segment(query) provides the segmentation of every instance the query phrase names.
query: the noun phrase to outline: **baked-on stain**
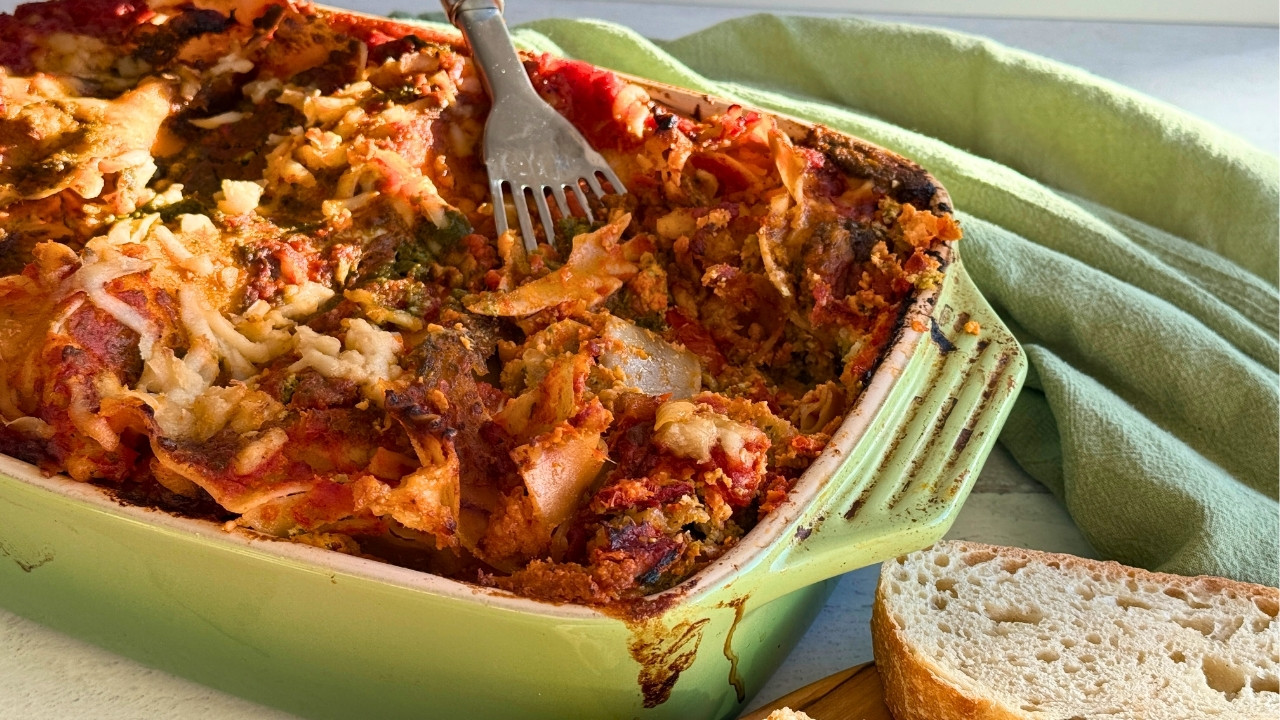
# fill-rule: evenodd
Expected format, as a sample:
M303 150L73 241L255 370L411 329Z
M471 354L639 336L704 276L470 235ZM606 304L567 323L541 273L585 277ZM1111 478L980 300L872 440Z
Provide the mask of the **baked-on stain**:
M51 550L45 549L40 552L39 556L32 560L26 560L20 557L17 550L0 540L0 554L10 558L16 563L23 572L30 573L34 570L39 568L53 560L54 556Z
M708 618L702 618L692 622L684 621L669 629L657 620L633 628L633 635L628 644L629 652L640 666L638 680L644 700L644 708L653 708L667 701L681 673L689 668L696 659L697 653Z
M144 479L113 483L103 480L89 481L119 505L129 507L139 507L163 511L171 515L190 519L205 520L220 526L236 516L219 506L203 488L198 488L195 497L180 495L169 490L156 482Z
M1004 374L1007 367L1012 360L1014 353L1007 349L997 357L996 366L989 374L992 378ZM994 395L998 389L997 383L989 381L982 395L982 407L990 403Z
M603 614L626 623L636 634L643 628L644 624L657 618L681 602L699 587L700 577L695 574L671 589L657 594L632 598L626 598L592 607ZM546 601L553 605L572 604Z
M852 520L854 517L865 504L869 497L871 488L867 487L851 505L848 511L845 512L843 516L845 520Z
M949 339L941 329L935 319L930 317L930 337L938 346L942 354L948 354L956 350L957 346Z
M948 196L919 165L894 155L883 149L862 141L839 134L821 126L811 129L805 143L815 148L848 174L869 177L876 189L903 203L909 203L918 208L947 213L951 211Z
M744 703L746 698L745 685L738 672L739 657L732 647L732 642L736 629L744 617L745 602L750 598L746 596L729 601L723 605L734 609L735 616L725 638L724 647L724 654L730 663L728 681L735 689L738 704Z

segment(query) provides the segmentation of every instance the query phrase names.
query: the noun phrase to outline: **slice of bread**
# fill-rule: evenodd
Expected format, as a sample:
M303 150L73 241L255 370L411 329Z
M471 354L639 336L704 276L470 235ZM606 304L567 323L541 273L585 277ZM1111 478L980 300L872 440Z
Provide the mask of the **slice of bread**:
M1090 718L1161 720L1280 718L1280 590L1212 577L1181 577L1071 556L965 542L943 542L883 564L871 620L875 657L884 682L886 702L897 720L1070 720Z

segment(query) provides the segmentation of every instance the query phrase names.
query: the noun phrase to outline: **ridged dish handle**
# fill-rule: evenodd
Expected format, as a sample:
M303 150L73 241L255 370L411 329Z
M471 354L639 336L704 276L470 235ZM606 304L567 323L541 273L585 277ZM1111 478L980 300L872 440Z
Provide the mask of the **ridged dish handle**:
M918 348L897 382L911 384L913 392L891 392L890 404L881 408L850 455L857 460L845 464L825 484L814 505L801 515L786 537L766 559L768 572L750 574L764 581L751 591L753 605L823 580L924 547L941 538L950 527L996 439L1026 375L1026 359L1019 345L978 291L958 261L948 271L950 278L926 323Z

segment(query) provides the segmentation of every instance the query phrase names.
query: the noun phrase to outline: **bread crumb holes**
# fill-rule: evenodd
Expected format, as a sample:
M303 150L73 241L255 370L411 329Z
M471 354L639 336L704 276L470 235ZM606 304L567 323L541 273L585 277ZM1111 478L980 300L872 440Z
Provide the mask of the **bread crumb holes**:
M1214 621L1211 617L1205 616L1197 616L1188 618L1173 618L1174 622L1185 628L1193 629L1208 637L1213 634L1215 627Z
M1031 624L1039 624L1044 618L1044 613L1040 608L1033 606L1022 608L1011 605L999 604L988 602L983 604L983 612L990 619L998 623L1013 622Z
M1209 687L1224 694L1227 700L1233 700L1246 685L1246 677L1244 671L1238 666L1224 659L1212 656L1206 656L1202 661L1201 670Z
M1117 606L1127 609L1136 608L1147 610L1153 609L1148 602L1137 597L1128 596L1126 597L1117 598L1116 602Z
M1255 676L1249 680L1249 688L1256 693L1265 692L1276 693L1280 693L1280 680L1276 675L1267 675Z
M1257 596L1252 599L1253 604L1263 613L1271 618L1276 618L1280 608L1280 601L1275 597Z

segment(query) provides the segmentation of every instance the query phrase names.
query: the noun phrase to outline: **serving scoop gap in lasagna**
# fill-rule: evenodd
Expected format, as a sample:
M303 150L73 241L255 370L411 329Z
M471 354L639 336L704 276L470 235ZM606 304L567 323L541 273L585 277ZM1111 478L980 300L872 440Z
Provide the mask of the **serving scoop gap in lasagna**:
M542 599L600 605L669 589L722 555L781 503L857 401L917 293L936 287L959 229L925 175L815 129L793 137L770 116L736 107L708 117L681 116L613 72L549 55L524 55L534 87L605 156L630 193L591 199L594 224L576 206L529 252L515 230L497 236L487 182L479 143L489 103L465 49L455 36L294 3L210 0L194 5L97 0L58 0L20 7L0 24L0 452L111 490L123 500Z

